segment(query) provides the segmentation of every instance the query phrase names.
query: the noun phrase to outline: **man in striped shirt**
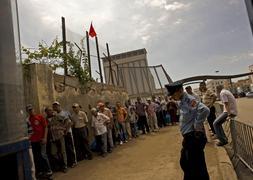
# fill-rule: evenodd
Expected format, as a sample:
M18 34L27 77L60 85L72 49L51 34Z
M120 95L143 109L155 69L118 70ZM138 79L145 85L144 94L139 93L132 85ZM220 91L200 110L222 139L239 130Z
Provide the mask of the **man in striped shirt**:
M66 152L64 136L67 128L66 127L66 122L63 122L59 120L56 116L56 114L51 107L46 107L48 108L45 108L46 117L48 121L49 125L49 137L51 147L50 152L54 158L55 158L60 161L61 161L62 166L61 169L64 173L65 172L67 171L67 156Z
M217 96L211 91L207 89L205 82L201 82L199 86L199 89L202 94L202 102L210 109L210 113L208 117L207 118L209 125L214 135L216 134L214 128L213 123L216 118L216 110L214 106L214 104L216 100Z

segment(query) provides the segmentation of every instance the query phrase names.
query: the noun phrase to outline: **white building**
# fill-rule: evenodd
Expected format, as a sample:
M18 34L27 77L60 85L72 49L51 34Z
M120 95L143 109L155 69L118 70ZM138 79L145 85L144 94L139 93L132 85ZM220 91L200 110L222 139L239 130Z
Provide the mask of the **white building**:
M108 58L103 58L103 63L105 78L105 82L108 84L112 84L120 86L125 88L130 96L134 97L137 96L146 96L151 93L155 93L156 89L154 78L149 68L148 69L147 53L146 49L140 49L136 50L113 55L111 55L111 60L112 74L111 76L110 69L110 64Z
M220 79L222 80L218 79L220 80L211 80L207 82L207 89L211 90L212 91L218 95L220 92L218 92L219 86L222 86L226 87L228 83L228 80Z

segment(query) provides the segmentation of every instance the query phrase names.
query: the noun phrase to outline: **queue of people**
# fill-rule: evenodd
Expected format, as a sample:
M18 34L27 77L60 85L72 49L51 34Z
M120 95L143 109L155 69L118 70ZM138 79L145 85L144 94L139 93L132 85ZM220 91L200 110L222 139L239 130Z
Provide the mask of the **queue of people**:
M60 103L56 101L52 103L52 106L46 107L43 114L37 114L31 104L26 106L26 110L28 114L27 122L29 129L29 137L31 144L32 153L34 160L33 167L35 166L36 176L34 172L33 179L37 177L51 177L54 171L61 171L65 173L68 171L68 168L74 168L77 164L77 162L86 159L91 161L96 153L103 157L107 157L108 153L112 153L114 148L142 135L140 134L157 133L163 126L173 125L178 122L178 110L176 102L165 96L165 99L152 97L152 99L143 100L138 97L135 103L128 100L124 105L118 102L114 106L108 102L98 102L97 106L89 109L91 114L90 119L87 112L82 111L82 107L75 102L72 106L72 110L67 111L62 108Z

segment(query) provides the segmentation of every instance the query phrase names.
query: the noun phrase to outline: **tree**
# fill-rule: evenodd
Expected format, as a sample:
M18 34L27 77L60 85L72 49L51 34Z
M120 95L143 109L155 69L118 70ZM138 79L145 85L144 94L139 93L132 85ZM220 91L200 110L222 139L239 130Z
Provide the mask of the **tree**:
M74 50L74 44L70 42L67 42L67 46L68 52L65 56L62 50L62 42L58 42L57 38L50 44L52 45L48 46L44 43L40 42L37 50L33 50L26 48L23 47L22 50L26 56L26 58L22 61L24 69L26 73L27 65L32 63L43 64L48 64L53 70L54 71L58 68L63 68L64 66L64 62L63 60L66 56L68 70L69 74L78 78L80 84L83 89L86 86L87 82L93 81L94 80L90 78L89 73L88 61L84 47L82 46L81 50L75 51Z

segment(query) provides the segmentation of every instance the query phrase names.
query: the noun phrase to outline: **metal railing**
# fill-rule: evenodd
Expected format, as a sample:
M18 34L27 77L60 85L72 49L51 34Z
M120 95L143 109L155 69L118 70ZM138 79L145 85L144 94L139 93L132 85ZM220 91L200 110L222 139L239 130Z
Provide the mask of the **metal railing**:
M233 151L230 151L233 153L232 158L236 158L237 161L234 165L236 169L236 167L239 161L241 161L244 165L248 167L251 172L253 173L253 126L238 121L234 119L231 119L228 121L223 125L224 129L229 141L229 145L226 147Z

